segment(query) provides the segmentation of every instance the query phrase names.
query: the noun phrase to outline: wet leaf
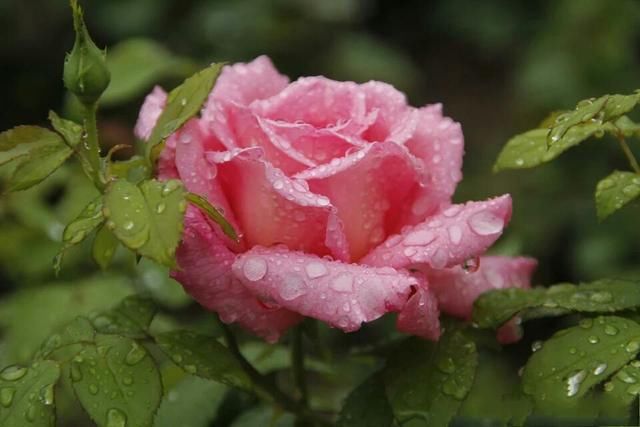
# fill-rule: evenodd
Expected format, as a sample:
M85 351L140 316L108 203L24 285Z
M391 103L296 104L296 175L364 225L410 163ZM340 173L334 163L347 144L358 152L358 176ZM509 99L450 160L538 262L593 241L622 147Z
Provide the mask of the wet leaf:
M251 391L251 381L240 365L227 348L218 342L215 338L187 331L172 331L155 335L156 342L172 361L190 374L220 382L227 385Z
M99 265L101 269L106 270L110 264L119 245L119 241L109 229L104 224L97 232L92 245L92 256L95 262Z
M116 334L133 338L143 338L147 337L147 331L157 311L157 307L150 298L138 295L133 295L127 297L112 309L89 316L94 327L98 332L106 334Z
M203 197L194 193L187 193L186 198L187 200L196 206L201 210L212 220L219 225L225 234L232 239L238 241L238 235L232 226L218 209L213 206Z
M107 226L122 243L140 255L145 256L169 267L175 267L175 251L180 241L183 225L183 215L186 209L185 191L180 181L174 180L162 182L155 180L144 181L139 186L124 180L118 180L111 183L106 189L104 213L107 220Z
M4 427L53 427L55 423L55 404L54 387L60 376L60 368L56 362L50 361L41 361L27 368L16 365L4 368L0 374L0 424Z
M56 331L45 340L40 349L35 356L35 359L49 359L61 362L67 362L83 349L86 344L93 344L96 332L90 321L85 317L79 316L70 322L58 331Z
M595 385L602 382L613 373L635 358L640 350L640 325L628 319L612 316L583 319L579 325L557 332L536 351L531 356L524 369L522 380L524 392L532 397L538 409L544 412L554 413L565 409L579 406L580 399Z
M601 402L601 413L602 425L629 425L631 409L633 404L637 400L640 395L640 361L633 360L608 379L599 395Z
M213 64L188 78L179 86L174 89L169 93L166 105L161 114L146 144L146 157L152 165L155 159L151 157L154 152L154 147L162 142L163 140L176 131L188 120L199 112L203 103L205 102L211 91L224 64Z
M403 426L447 425L458 410L473 384L477 362L477 353L475 343L458 330L451 330L443 335L437 343L411 337L398 347L390 357L383 372L388 397L396 417Z
M609 98L609 95L605 95L599 98L580 101L574 110L566 112L557 116L554 124L549 130L547 138L550 147L559 142L571 128L579 124L586 123L595 120L596 116L603 110Z
M567 284L560 284L545 288L536 288L528 290L513 288L491 291L480 296L474 304L473 319L480 327L498 327L517 314L524 319L563 315L571 312L594 313L611 313L640 307L640 283L635 281L618 279L603 279L593 282L579 285Z
M616 171L599 182L596 188L595 197L598 219L603 220L635 199L640 195L640 175L632 172Z
M78 244L85 240L88 236L91 233L104 222L103 209L103 198L100 196L87 204L77 217L66 226L63 232L62 241L62 246L54 261L54 269L57 274L60 270L62 261L64 254L69 248Z
M337 422L335 426L342 427L388 427L392 425L394 417L392 409L387 399L384 382L380 374L374 374L353 390L344 403Z
M58 116L54 111L49 111L49 119L54 130L63 138L67 145L74 147L81 141L83 130L82 126L72 121L64 119Z
M81 405L98 426L105 427L130 425L143 427L152 425L154 415L160 403L162 392L160 376L154 361L143 346L130 339L113 335L96 335L95 345L86 345L65 367L65 373L71 380L73 389Z

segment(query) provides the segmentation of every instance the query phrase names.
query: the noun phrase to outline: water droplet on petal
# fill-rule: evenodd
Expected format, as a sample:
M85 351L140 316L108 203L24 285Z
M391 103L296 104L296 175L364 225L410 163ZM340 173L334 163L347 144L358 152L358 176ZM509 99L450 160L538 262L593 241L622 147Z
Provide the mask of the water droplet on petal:
M245 262L242 268L243 269L243 273L247 280L254 282L259 280L263 278L266 274L268 269L267 262L263 258L259 257L249 257Z
M447 251L442 248L438 248L432 256L431 259L430 263L432 268L439 269L443 268L447 265L448 259Z
M309 278L313 279L321 277L327 275L328 271L326 267L322 262L312 261L305 266L305 270Z
M330 284L330 288L338 292L351 292L353 289L353 278L351 274L346 273L342 273L331 280Z
M457 245L461 242L462 236L462 229L457 225L453 225L448 228L448 233L450 241L455 245Z
M504 224L504 220L493 213L489 211L481 211L474 214L469 218L468 223L470 227L476 234L484 236L494 234L502 231Z
M305 294L306 292L306 288L304 280L296 273L285 276L283 279L281 285L279 289L280 296L285 300L289 301L294 299Z
M405 245L409 245L422 246L427 245L437 238L435 234L427 230L417 230L410 233L404 238L403 242Z

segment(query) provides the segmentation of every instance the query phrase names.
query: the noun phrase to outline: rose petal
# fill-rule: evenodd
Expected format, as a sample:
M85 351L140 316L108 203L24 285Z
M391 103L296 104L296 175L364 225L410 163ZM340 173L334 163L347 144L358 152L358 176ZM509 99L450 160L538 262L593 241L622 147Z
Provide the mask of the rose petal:
M151 135L153 129L166 104L167 94L161 87L155 86L153 90L146 97L141 108L134 130L135 135L142 140L147 140Z
M275 342L287 329L300 321L300 316L287 310L279 308L268 308L263 304L237 280L231 275L231 267L236 257L216 235L198 210L190 206L185 216L185 229L182 242L176 253L179 270L172 272L172 276L184 286L185 290L207 309L217 312L225 323L237 322L243 327L270 342Z
M400 310L404 306L412 287L418 287L418 279L390 268L376 268L327 260L320 257L279 247L269 248L255 247L239 257L233 265L233 273L244 285L259 297L306 316L315 318L348 332L358 330L362 323L373 321L387 312Z
M458 182L462 179L461 169L464 145L462 132L460 124L447 117L442 117L442 104L436 104L417 110L419 114L418 126L412 136L405 144L412 154L423 161L426 174L422 189L414 202L406 212L405 224L415 224L421 222L430 215L449 204Z
M305 77L297 80L273 97L253 102L250 108L260 117L292 123L297 122L302 122L318 128L329 128L337 126L344 126L348 121L354 128L344 134L356 133L359 124L368 120L365 110L365 98L358 85L353 82L340 82L321 77Z
M538 263L535 259L522 257L514 258L495 256L486 256L480 258L479 268L474 272L467 272L460 266L439 270L434 270L427 273L430 288L437 297L440 309L448 314L467 319L471 318L473 304L477 297L488 290L515 287L529 289L532 275Z
M398 235L393 235L363 258L361 262L369 265L399 268L409 267L439 269L459 264L468 259L480 255L499 238L511 215L511 199L508 194L487 201L479 202L469 202L463 205L454 205L421 223L412 227L408 227Z
M418 185L418 172L412 157L402 146L391 142L383 142L369 145L357 152L341 158L335 158L328 164L299 173L296 177L308 180L311 191L327 196L338 209L338 215L344 224L352 259L357 260L378 244L391 232L397 230L401 206L411 199Z
M180 178L188 191L200 195L209 201L212 205L221 210L225 217L235 229L239 230L238 222L217 178L216 165L207 161L205 157L205 149L222 149L221 144L213 137L209 135L197 119L190 119L181 129L171 136L163 153L173 149L175 158L175 164ZM217 225L215 228L220 237L234 250L240 250L244 247L226 236Z
M223 68L209 99L203 113L206 116L209 105L212 101L221 100L227 102L234 102L245 106L256 100L264 99L275 95L284 89L289 84L289 78L279 73L271 61L267 56L262 55L250 62L246 63L237 63L232 65L228 65Z
M363 136L366 140L373 142L378 141L393 141L397 143L402 143L412 136L418 123L418 117L415 110L407 105L406 96L392 86L386 83L374 81L371 81L361 85L361 90L365 93L366 99L366 112L377 112L375 120L364 133Z
M328 223L335 209L328 198L309 191L306 181L289 178L260 157L261 149L245 149L226 153L208 153L209 160L218 164L218 170L223 188L235 213L249 247L256 245L270 246L281 242L294 250L299 250L320 255L337 255L331 252L331 247L340 244L335 235L341 231L338 223L329 230ZM327 240L333 241L336 245L326 245Z
M440 330L439 313L437 301L434 295L429 290L426 284L422 284L408 300L402 310L399 312L397 320L397 327L399 331L418 336L427 339L437 341L440 335Z
M514 343L518 341L522 338L523 334L523 330L521 325L522 319L518 317L515 317L510 320L504 324L497 330L496 335L498 342L504 345Z

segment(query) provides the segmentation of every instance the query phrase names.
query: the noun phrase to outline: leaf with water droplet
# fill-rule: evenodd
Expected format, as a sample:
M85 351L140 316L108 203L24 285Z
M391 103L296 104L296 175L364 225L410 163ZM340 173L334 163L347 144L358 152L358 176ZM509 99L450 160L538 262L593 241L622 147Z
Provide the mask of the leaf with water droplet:
M389 427L393 424L394 416L392 409L385 392L385 386L381 373L376 373L371 376L353 390L347 397L340 412L336 425L338 427Z
M595 119L603 110L609 99L609 95L605 95L599 98L580 101L574 110L565 112L557 116L553 125L549 130L547 138L549 147L552 147L562 139L568 131L577 125L594 121L601 123L604 118Z
M640 383L640 365L636 360L622 367L615 375L609 377L607 382L599 394L601 405L601 415L607 422L601 425L629 425L631 408L633 404L638 398L640 391L636 386Z
M66 226L63 232L62 241L62 246L58 253L54 259L54 269L57 275L60 271L62 259L65 253L69 248L78 244L85 240L91 232L92 232L104 222L103 207L103 197L99 196L84 207L77 217Z
M92 257L102 270L106 270L110 264L119 245L119 241L106 225L103 225L97 232L92 245Z
M609 313L622 311L640 307L640 285L637 281L618 279L603 279L591 283L576 285L565 283L552 286L548 288L535 288L528 290L513 288L491 291L480 296L474 303L473 320L481 327L497 327L504 323L517 314L525 320L534 318L564 315L571 312L594 313Z
M139 295L135 295L124 298L117 306L110 310L96 313L90 316L93 325L98 332L108 334L116 334L133 338L146 338L149 326L157 311L157 307L150 298Z
M4 132L0 133L0 165L12 162L16 165L12 174L8 179L5 187L7 191L17 191L29 188L41 182L61 166L73 153L72 147L67 146L60 135L47 129L35 126L19 126Z
M174 256L182 234L185 190L180 181L174 180L163 182L155 180L148 180L136 185L124 180L118 180L111 183L107 188L105 196L105 215L112 226L111 231L121 242L141 256L145 256L171 268L176 268ZM164 203L167 208L159 214L156 207L159 203Z
M247 390L252 390L250 379L242 368L227 348L218 342L215 338L187 331L178 331L164 332L155 336L158 346L178 365L184 369L189 369L190 373L200 377L210 379L231 386Z
M401 422L411 419L422 420L430 425L447 425L456 412L472 386L478 361L476 347L473 341L462 332L454 328L449 328L437 343L415 338L408 339L398 346L389 358L383 372L387 394L396 418ZM453 364L454 370L438 368L447 358L452 360L445 365Z
M86 344L93 343L95 335L95 330L88 319L80 316L70 322L61 329L59 333L55 333L45 340L41 347L35 355L35 360L44 359L50 359L62 362L70 360L80 352Z
M79 401L94 422L102 427L110 427L124 419L128 426L147 426L152 424L154 414L160 403L162 392L162 385L159 372L154 361L142 345L128 338L112 335L103 335L97 334L95 340L95 345L86 346L76 357L72 363L65 366L68 375L73 379L71 369L77 370L72 386Z
M627 363L634 359L640 348L640 344L629 351L624 351L630 342L638 342L640 338L640 325L628 319L612 316L595 318L590 327L575 326L557 333L544 343L543 347L531 356L525 367L522 378L523 390L533 398L537 408L543 412L554 413L573 406L595 386L605 380L611 372L615 372ZM607 334L605 330L607 325L615 327L619 332L615 335ZM610 353L612 348L620 348L615 354Z
M55 423L55 415L54 396L49 392L57 382L60 376L60 368L56 362L46 360L30 366L20 378L8 381L0 376L0 424L4 427L22 427L26 425L34 427L53 427Z
M218 224L226 235L232 239L238 241L238 236L233 227L218 209L211 205L205 198L193 193L189 193L185 196L187 200L196 206L201 210L212 220Z
M176 131L185 123L199 112L203 103L205 102L213 87L224 64L220 63L218 64L213 64L188 78L179 86L173 89L168 95L166 104L145 146L147 159L150 164L155 164L156 157L154 148L170 135Z
M615 171L596 185L595 197L596 207L599 220L603 220L615 212L635 199L640 195L640 175L632 172L620 171Z
M588 123L581 125L572 127L566 134L550 147L547 144L547 137L549 133L549 129L543 128L534 129L518 135L510 139L501 151L493 167L494 172L510 169L522 169L535 167L552 160L556 158L566 151L592 136L597 135L605 131L612 132L616 129L610 124Z

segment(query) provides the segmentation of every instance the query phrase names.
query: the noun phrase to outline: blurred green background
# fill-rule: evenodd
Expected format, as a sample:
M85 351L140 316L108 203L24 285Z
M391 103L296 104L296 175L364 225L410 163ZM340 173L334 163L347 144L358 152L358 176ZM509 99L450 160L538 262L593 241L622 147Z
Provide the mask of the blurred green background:
M281 71L291 77L322 74L335 79L362 81L374 79L390 82L406 93L413 106L442 101L445 113L463 124L466 147L463 181L456 194L456 200L482 199L509 191L514 199L514 216L507 232L495 249L499 253L531 255L541 260L535 283L548 284L563 281L588 281L604 276L640 276L640 209L636 202L600 225L596 219L593 195L595 184L613 169L629 169L615 142L605 139L585 143L552 163L534 170L491 174L491 164L508 138L535 126L552 110L572 108L578 100L607 93L628 93L640 87L640 2L633 0L431 0L88 0L84 3L88 25L98 45L107 47L114 66L114 85L99 118L105 144L133 143L132 129L140 104L154 81L170 88L201 65L215 61L245 61L267 53ZM58 172L52 180L30 191L0 197L0 324L7 337L0 348L0 362L25 360L50 329L77 313L113 304L130 288L121 281L152 293L167 309L180 313L190 302L160 268L147 263L138 269L129 254L118 254L117 280L95 277L96 268L87 255L90 246L82 246L68 255L60 278L54 278L51 265L64 224L76 215L93 191L72 166ZM0 78L3 85L0 130L23 124L44 124L49 108L74 115L62 84L62 61L74 41L70 15L66 0L0 0ZM46 310L50 325L29 328L30 320L40 320ZM630 141L633 149L640 155L639 141ZM122 46L118 44L134 38L139 41Z

